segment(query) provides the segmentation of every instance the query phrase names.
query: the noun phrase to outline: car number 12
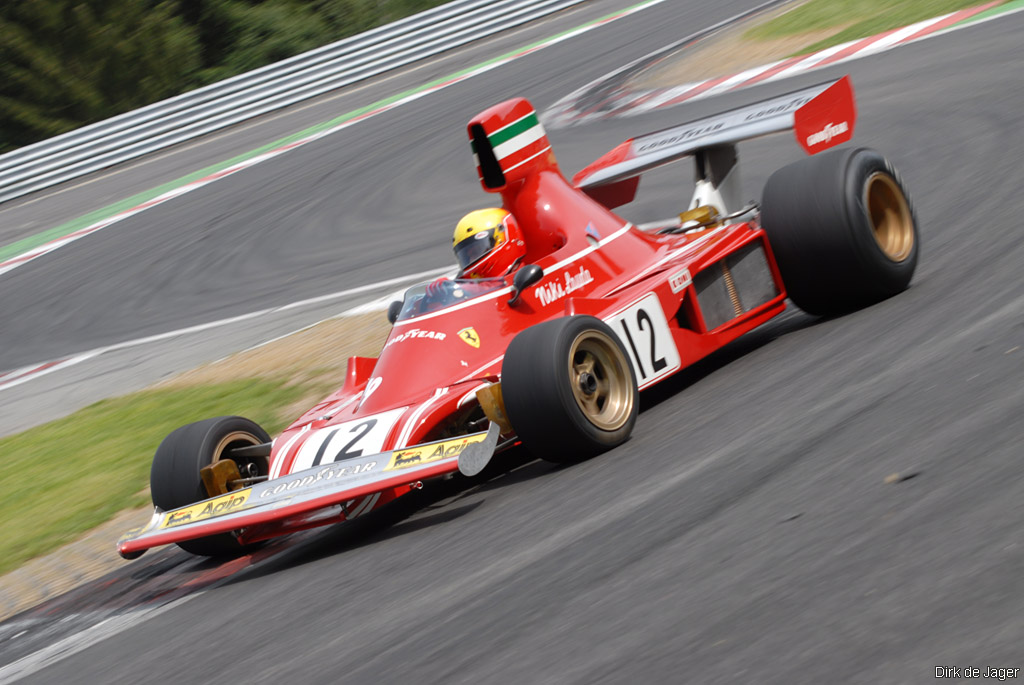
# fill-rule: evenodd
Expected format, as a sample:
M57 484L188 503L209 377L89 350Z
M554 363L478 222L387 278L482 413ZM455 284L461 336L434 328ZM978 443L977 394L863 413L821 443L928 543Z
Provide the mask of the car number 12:
M398 419L407 407L396 409L336 425L320 429L306 439L290 469L291 473L315 466L377 453L381 450L385 439Z
M679 369L681 361L657 294L651 293L625 310L611 317L607 322L619 337L633 366L639 388L644 388L664 376L670 374Z

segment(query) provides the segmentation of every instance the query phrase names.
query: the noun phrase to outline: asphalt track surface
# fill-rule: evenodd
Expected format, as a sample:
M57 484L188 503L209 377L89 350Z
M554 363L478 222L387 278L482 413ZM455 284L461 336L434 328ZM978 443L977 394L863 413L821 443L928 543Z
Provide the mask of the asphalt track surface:
M652 115L551 133L561 163L569 173L629 135L849 72L857 90L860 116L854 142L880 149L900 167L916 202L924 242L917 276L907 293L849 316L818 320L794 309L646 397L633 438L623 447L574 467L520 462L460 489L455 485L354 525L318 533L255 568L30 675L24 682L580 682L932 682L936 666L1024 667L1024 560L1021 462L1024 403L1024 293L1020 290L1021 140L1024 18L1018 14L830 70ZM111 229L47 258L63 266L41 274L30 266L11 273L16 298L63 272L69 289L77 260L96 261L102 293L144 289L151 273L181 319L205 292L209 310L338 288L338 280L444 264L450 218L482 202L461 133L468 114L517 91L542 106L604 71L680 36L679 24L706 25L742 6L702 9L667 3L391 113L143 216L148 230ZM789 137L777 136L741 145L745 184L755 196L771 170L802 155ZM660 172L640 186L645 207L623 212L636 221L664 216L687 199L672 189L689 169ZM127 297L95 326L71 326L85 337L150 325ZM174 245L160 227L190 227L190 239ZM8 641L5 662L25 653ZM93 300L68 292L80 307ZM210 252L238 256L229 264Z

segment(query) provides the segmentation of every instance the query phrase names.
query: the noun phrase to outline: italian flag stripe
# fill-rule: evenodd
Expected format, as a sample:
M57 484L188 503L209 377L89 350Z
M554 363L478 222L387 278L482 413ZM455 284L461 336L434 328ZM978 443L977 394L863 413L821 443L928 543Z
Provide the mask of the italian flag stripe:
M532 111L523 117L490 134L489 137L492 147L496 148L531 128L539 126L539 122L534 111Z
M496 158L500 161L533 144L546 138L543 128L538 123L532 127L513 137L500 145L494 145L494 153Z
M508 172L542 152L550 149L547 139L543 138L515 151L500 160L503 171Z

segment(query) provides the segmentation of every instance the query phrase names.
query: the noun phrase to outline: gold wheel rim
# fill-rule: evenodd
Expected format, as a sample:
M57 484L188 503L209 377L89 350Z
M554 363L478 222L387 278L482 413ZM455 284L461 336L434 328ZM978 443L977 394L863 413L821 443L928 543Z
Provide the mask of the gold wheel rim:
M614 431L626 424L633 410L634 396L627 360L618 345L603 332L591 330L579 334L572 343L568 357L568 368L573 395L577 404L588 420L597 428L608 431Z
M225 459L225 453L229 447L233 446L237 447L240 446L263 444L261 440L252 434L245 431L235 431L226 435L219 441L214 450L211 464ZM252 460L260 470L260 472L265 474L269 472L267 457L259 457Z
M914 224L909 205L902 191L893 177L886 173L876 172L868 178L865 192L866 204L874 238L885 255L894 262L904 261L911 253L914 243Z

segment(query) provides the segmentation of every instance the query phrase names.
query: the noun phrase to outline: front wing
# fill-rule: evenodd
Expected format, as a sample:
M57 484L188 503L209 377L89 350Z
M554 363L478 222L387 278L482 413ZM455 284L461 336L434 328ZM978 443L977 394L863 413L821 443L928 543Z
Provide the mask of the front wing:
M118 542L118 550L123 558L135 558L152 547L189 540L279 521L343 503L395 487L461 470L465 475L476 475L493 455L499 436L499 427L492 423L488 431L314 467L166 512L157 509L146 526L128 532Z

